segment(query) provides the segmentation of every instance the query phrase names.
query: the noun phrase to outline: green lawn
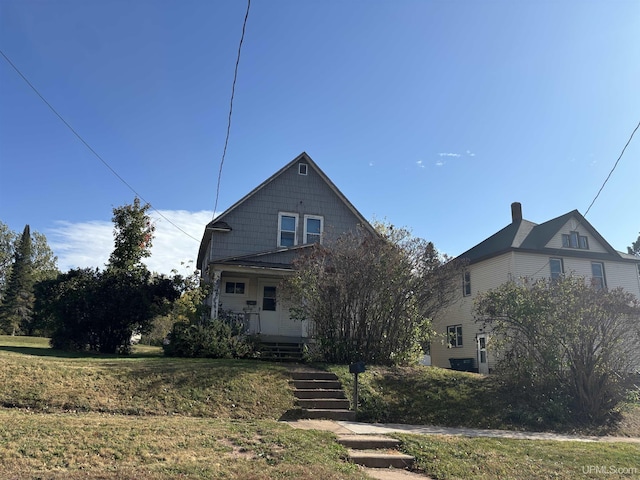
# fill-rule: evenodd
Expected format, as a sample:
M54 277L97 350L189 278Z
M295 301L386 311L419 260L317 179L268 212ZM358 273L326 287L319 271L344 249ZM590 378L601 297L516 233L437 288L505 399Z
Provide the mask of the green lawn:
M0 479L76 480L227 479L313 478L332 479L367 479L359 469L345 462L346 452L331 433L293 429L278 421L294 404L287 365L255 361L164 358L160 349L138 346L130 357L71 354L50 349L46 339L0 336ZM436 479L508 478L640 478L631 468L640 468L640 447L636 444L608 444L430 436L400 435L403 450L417 457L417 469ZM361 376L364 402L363 417L373 420L475 426L503 426L498 409L492 406L492 383L480 376L427 368L390 369L374 367ZM333 367L347 383L351 379L346 367ZM594 470L605 466L610 470Z
M359 420L367 422L419 424L458 427L489 428L516 430L553 430L565 432L592 434L606 434L624 436L640 436L640 403L629 403L621 406L622 420L617 426L597 429L555 424L547 418L541 418L539 423L529 422L525 424L519 416L514 415L508 392L499 385L495 377L431 367L384 367L372 366L363 374L359 374L360 398ZM352 396L353 375L349 374L347 367L335 366L330 369L339 375L348 395Z

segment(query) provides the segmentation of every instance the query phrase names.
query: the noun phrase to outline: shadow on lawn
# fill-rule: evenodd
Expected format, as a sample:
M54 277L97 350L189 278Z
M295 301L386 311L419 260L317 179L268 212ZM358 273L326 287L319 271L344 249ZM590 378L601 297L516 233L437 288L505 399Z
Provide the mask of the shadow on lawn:
M157 358L165 357L162 352L148 351L135 352L129 355L102 354L93 352L85 352L67 351L45 347L10 346L0 346L0 351L4 351L26 355L42 357L71 358Z

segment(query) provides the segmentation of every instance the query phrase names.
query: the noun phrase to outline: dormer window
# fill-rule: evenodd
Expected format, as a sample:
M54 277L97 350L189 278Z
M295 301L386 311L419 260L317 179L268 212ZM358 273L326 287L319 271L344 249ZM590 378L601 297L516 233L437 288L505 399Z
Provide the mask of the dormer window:
M570 232L570 234L562 234L562 246L566 248L589 249L588 240L586 236L581 235L577 232Z
M298 166L299 171L299 175L307 175L308 167L308 165L304 163L299 163Z

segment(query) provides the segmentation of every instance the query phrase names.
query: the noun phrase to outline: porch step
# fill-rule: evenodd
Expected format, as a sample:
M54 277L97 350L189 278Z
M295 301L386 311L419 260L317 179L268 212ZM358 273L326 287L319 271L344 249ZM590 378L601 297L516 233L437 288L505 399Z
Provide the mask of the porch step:
M346 397L344 391L340 389L296 389L294 392L295 397L299 399L345 399Z
M351 410L341 409L316 409L311 408L307 409L303 409L301 416L302 418L313 419L320 419L342 421L355 421L355 412Z
M328 380L337 381L338 379L337 375L331 372L319 371L303 370L291 372L291 375L294 380Z
M303 360L303 346L301 343L279 342L261 342L259 346L260 358L262 359L274 361L299 362Z
M415 460L413 456L403 454L396 450L400 444L399 440L393 439L388 437L367 435L342 435L338 437L338 443L348 448L348 455L351 462L370 468L390 468L407 469L412 467Z
M412 456L395 452L386 453L376 450L357 450L349 449L348 451L349 459L356 464L371 468L393 468L406 469L411 468L415 460Z
M295 388L299 390L301 389L308 390L334 390L342 388L341 383L337 380L294 380L293 383Z
M355 421L355 412L349 410L350 403L342 389L342 385L334 373L316 370L304 369L291 372L294 394L297 400L297 404L301 409L300 414L303 418L316 419L324 419L348 421Z
M305 409L315 409L338 410L349 410L350 404L349 399L322 398L308 399L299 399L297 400L297 404L301 407Z

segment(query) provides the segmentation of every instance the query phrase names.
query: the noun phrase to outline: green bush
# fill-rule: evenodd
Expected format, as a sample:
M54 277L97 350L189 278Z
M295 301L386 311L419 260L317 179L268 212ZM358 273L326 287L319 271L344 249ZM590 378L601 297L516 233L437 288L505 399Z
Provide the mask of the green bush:
M240 328L219 320L213 320L206 323L195 323L177 322L167 337L167 341L163 346L165 355L177 357L218 358L243 358L251 356L255 351L252 339L242 334Z

